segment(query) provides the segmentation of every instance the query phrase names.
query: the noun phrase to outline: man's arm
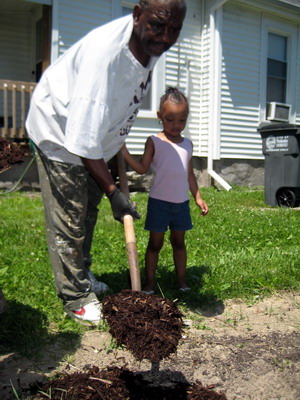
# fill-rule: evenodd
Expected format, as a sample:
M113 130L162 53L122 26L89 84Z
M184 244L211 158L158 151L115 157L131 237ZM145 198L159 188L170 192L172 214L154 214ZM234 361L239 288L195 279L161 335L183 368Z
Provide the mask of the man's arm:
M81 157L81 159L85 167L93 177L100 187L105 193L107 195L108 195L113 192L116 188L116 186L112 176L107 166L106 162L102 159L95 160Z
M135 219L139 219L140 217L139 213L136 210L130 203L124 194L117 187L109 170L106 163L103 159L95 160L85 158L81 158L83 163L85 167L96 181L100 187L105 193L110 201L113 214L114 218L119 222L123 222L124 215L129 214Z

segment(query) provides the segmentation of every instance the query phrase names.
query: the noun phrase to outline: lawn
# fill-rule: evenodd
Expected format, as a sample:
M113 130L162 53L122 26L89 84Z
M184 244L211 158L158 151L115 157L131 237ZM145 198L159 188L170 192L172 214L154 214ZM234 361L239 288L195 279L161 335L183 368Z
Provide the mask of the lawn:
M191 209L194 228L186 234L188 257L187 279L192 291L188 294L178 294L171 251L167 236L160 258L157 276L158 284L157 293L172 299L177 299L178 304L185 312L189 312L202 304L234 298L239 298L252 303L258 299L278 291L300 291L300 247L298 243L300 235L300 210L296 209L270 207L265 205L263 190L238 187L228 192L211 188L202 188L202 194L211 209L206 217L202 216L192 200ZM43 218L43 206L40 193L26 193L16 192L0 196L1 223L0 228L0 285L9 304L8 311L0 316L0 352L18 348L25 352L31 351L33 345L37 348L46 340L65 337L72 343L72 338L78 338L84 329L73 321L64 318L62 305L55 293L52 273L48 257ZM93 249L93 272L110 286L111 290L115 293L130 286L123 226L114 220L111 214L109 202L105 197L100 208L100 217L96 228ZM142 219L135 222L135 228L142 282L144 278L144 257L148 237L143 225L146 211L147 193L138 193L130 197L137 203Z

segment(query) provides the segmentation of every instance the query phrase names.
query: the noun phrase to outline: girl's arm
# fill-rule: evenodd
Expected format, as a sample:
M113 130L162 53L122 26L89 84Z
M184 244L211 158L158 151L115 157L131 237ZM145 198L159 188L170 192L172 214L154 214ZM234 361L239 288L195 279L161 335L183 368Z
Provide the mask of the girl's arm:
M148 170L152 161L154 154L154 144L150 136L148 138L145 144L144 153L140 159L140 160L135 159L128 151L126 145L124 144L122 148L123 155L125 160L130 166L133 170L140 174L145 174Z
M208 207L206 203L202 198L199 190L198 187L197 181L193 170L192 159L192 157L189 161L188 171L188 175L189 187L192 194L198 207L201 209L203 217L204 216L208 213Z

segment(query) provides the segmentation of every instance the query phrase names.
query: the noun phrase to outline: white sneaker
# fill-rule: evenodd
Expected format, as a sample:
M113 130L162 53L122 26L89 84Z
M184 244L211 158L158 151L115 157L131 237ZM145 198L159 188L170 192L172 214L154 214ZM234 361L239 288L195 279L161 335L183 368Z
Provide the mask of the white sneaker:
M94 300L81 308L74 310L66 310L66 314L70 316L72 318L76 320L76 321L86 325L98 325L102 317L102 307L100 303L96 300Z
M104 283L97 280L91 270L88 271L88 276L91 283L91 291L99 295L109 291L109 286Z

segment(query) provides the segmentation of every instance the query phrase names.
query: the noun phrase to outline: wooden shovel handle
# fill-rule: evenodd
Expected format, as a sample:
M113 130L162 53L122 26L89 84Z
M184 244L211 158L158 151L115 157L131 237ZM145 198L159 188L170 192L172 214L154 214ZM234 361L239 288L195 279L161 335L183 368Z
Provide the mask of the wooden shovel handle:
M123 218L125 237L127 253L128 260L130 272L131 283L131 287L133 291L141 291L141 286L140 271L138 263L138 255L134 227L133 217L130 215L125 215ZM120 183L120 189L129 199L129 192L125 161L121 150L117 155L118 170Z
M133 217L130 215L126 215L123 217L125 236L127 253L128 261L130 269L131 287L133 291L140 291L141 287L140 272L138 262L138 255L135 236L134 227Z

